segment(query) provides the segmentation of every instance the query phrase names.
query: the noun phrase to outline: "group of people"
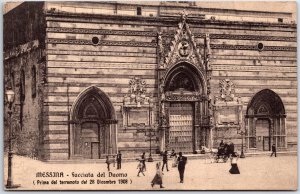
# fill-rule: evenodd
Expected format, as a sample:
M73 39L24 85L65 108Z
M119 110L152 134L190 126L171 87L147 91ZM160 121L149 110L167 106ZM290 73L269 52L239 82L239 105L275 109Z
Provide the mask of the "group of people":
M229 158L230 156L231 165L231 169L228 171L232 174L240 174L240 172L237 164L238 156L236 152L234 152L234 145L231 141L229 144L225 143L221 140L218 150L218 157L223 154L223 155L226 154ZM161 187L159 188L164 188L163 185L163 171L165 166L167 171L169 171L168 162L168 153L166 150L162 155L162 161L163 163L161 168L161 162L157 162L156 165L156 172L154 177L152 181L151 182L151 186L158 185ZM187 157L183 156L181 151L178 154L178 158L176 153L173 149L170 155L170 158L173 158L172 167L174 167L178 166L179 175L180 179L180 183L183 183L185 167L187 162ZM120 151L119 151L117 155L114 155L112 160L109 159L109 156L106 156L107 169L110 171L110 164L113 163L113 167L115 167L115 162L117 162L117 169L121 169L122 155ZM143 176L145 176L144 171L146 171L146 165L145 160L146 162L145 152L141 155L141 159L139 159L139 163L137 167L138 171L137 177L138 176L140 176L140 172ZM276 148L274 143L272 146L272 152L271 157L274 153L276 158Z
M229 144L225 143L224 143L222 139L219 145L217 156L220 157L220 155L224 155L224 154L230 157L231 165L231 169L228 171L232 174L240 174L240 172L237 164L238 156L236 152L234 150L234 145L231 141ZM161 166L161 162L157 162L156 165L156 172L154 177L152 181L151 182L151 186L158 185L161 187L159 188L164 188L163 185L163 171L165 166L167 171L169 171L168 162L168 153L166 150L162 155L162 168ZM173 158L172 167L176 167L178 166L179 175L180 179L180 183L183 183L185 167L187 162L187 157L183 156L181 151L178 153L178 157L177 158L177 154L173 149L170 155L170 158ZM110 164L113 163L113 167L115 167L115 162L117 162L117 169L121 169L122 155L120 151L119 151L117 155L114 155L112 161L107 155L106 158L106 162L108 171L110 171ZM146 165L145 160L146 162L145 152L141 155L141 159L139 159L139 163L137 167L138 171L137 177L138 176L140 176L140 172L143 176L145 176L144 171L146 171ZM272 146L272 151L271 158L274 153L276 158L276 148L274 143Z
M233 142L231 142L228 144L229 143L224 143L222 139L219 145L218 150L217 156L219 159L221 155L227 155L225 156L230 157L230 155L234 154L235 153L234 150L234 146Z
M155 175L152 181L151 182L151 186L158 185L161 187L159 188L164 188L163 185L163 172L165 167L167 171L169 171L168 160L168 153L166 150L162 155L162 166L160 161L156 163L156 170ZM171 155L170 153L170 158L173 158L172 168L178 166L178 168L180 179L180 183L183 183L184 176L185 166L187 162L187 157L183 156L181 151L178 154L179 155L177 158L177 153L173 150L172 151ZM140 157L138 167L137 165L138 172L137 176L140 176L141 173L144 177L145 176L144 171L146 171L146 166L145 162L146 158L145 157L145 153L142 153L141 158Z
M163 172L165 165L168 172L169 171L168 164L168 153L169 152L165 151L162 156L163 156L162 162L163 162L162 168L160 168L161 164L161 162L157 162L156 165L156 173L152 181L151 180L151 184L152 188L154 185L160 185L160 188L164 188L163 185ZM173 161L172 167L174 167L178 166L179 175L180 179L180 183L183 183L184 178L184 174L185 168L187 161L187 157L183 156L181 151L178 153L178 157L174 150L172 150L172 152L170 155L171 158L174 158Z
M228 144L223 142L223 140L221 140L218 149L217 157L219 160L220 156L225 156L229 158L230 158L231 163L231 167L229 171L232 174L240 174L240 172L237 164L238 156L236 152L234 150L234 146L233 142L231 142Z

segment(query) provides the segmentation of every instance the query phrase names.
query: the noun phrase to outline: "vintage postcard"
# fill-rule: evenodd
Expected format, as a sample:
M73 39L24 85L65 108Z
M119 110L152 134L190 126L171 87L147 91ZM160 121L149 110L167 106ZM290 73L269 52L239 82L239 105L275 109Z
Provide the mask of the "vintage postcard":
M96 2L72 1L26 2L8 2L4 4L4 39L3 43L4 87L4 189L9 190L220 190L294 190L298 189L297 140L297 39L296 2L252 2L152 1L146 2L118 1Z

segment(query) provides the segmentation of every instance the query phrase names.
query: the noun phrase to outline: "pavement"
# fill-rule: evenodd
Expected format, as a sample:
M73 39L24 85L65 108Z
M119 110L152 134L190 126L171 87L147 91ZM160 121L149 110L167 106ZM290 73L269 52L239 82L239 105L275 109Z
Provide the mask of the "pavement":
M13 180L15 184L22 184L17 190L151 190L248 190L294 190L298 188L297 164L297 155L279 155L276 158L265 155L260 155L260 157L248 157L238 160L238 164L241 174L237 175L233 175L228 172L230 168L230 163L215 163L207 159L190 159L188 155L188 162L186 166L184 183L179 183L179 174L177 168L171 168L172 160L169 161L169 172L164 171L163 180L163 186L166 187L162 189L157 185L152 188L150 184L155 174L155 166L156 162L146 162L147 169L144 176L137 177L138 168L137 170L138 161L129 161L122 164L122 170L117 170L111 163L111 173L108 172L106 164L102 163L49 163L31 159L26 157L14 156L13 161ZM7 172L7 155L4 158L4 185L6 184ZM60 175L60 177L46 177L51 175Z
M105 163L106 161L106 159L102 158L104 159L87 159L81 160L83 159L64 160L48 160L43 162L51 163L55 163L59 164L66 163L72 164L79 163ZM209 153L205 153L207 154L183 154L189 158L189 160L206 159L211 157L211 154ZM263 152L250 152L243 154L247 157L260 156L267 156L271 155L271 152L269 151L265 151ZM129 157L123 157L122 160L124 162L132 162L137 161L137 158L140 158L141 153L140 155L136 155ZM282 156L293 155L297 155L297 151L279 151L281 152L277 152L277 155ZM162 158L163 157L158 154L152 154L152 157L154 161L160 161ZM148 158L147 154L146 156L146 160ZM240 151L238 151L238 154L240 154Z

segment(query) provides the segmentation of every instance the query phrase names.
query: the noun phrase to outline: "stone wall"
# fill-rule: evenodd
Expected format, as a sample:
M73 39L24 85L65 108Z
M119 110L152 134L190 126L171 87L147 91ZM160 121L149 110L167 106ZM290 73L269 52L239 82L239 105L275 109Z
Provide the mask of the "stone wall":
M43 85L44 70L43 61L45 57L44 48L45 26L43 14L43 2L37 2L35 3L23 3L4 15L4 35L3 40L4 44L4 52L3 56L4 60L4 88L12 87L12 88L15 93L14 101L12 107L12 127L14 136L13 147L17 154L26 155L36 157L41 157L42 151L42 144L41 140L43 135L42 117ZM5 103L4 125L5 147L8 139L8 134L9 120L7 112L9 104ZM21 96L21 87L23 91Z
M177 5L137 4L90 3L74 2L59 3L55 2L46 2L44 12L47 26L45 39L46 67L45 88L43 87L42 117L44 134L43 141L45 159L67 159L69 155L69 119L70 109L80 94L87 88L91 86L96 86L108 95L114 107L118 122L117 127L117 146L125 155L139 153L149 150L148 126L140 125L129 126L124 125L124 96L130 95L130 80L136 77L143 79L146 83L146 89L145 93L152 101L153 120L152 125L158 122L157 42L157 32L161 32L165 40L164 46L169 48L178 28L179 14L184 7L188 16L187 21L202 56L204 55L205 34L210 34L212 76L210 82L212 96L219 96L219 81L225 79L230 79L236 86L236 96L240 96L243 103L243 115L245 115L248 104L254 95L262 89L270 89L279 95L283 102L287 116L286 122L288 149L296 149L297 143L297 106L296 25L291 23L291 14L283 13L235 11L216 9L204 9L198 8L193 5L181 6ZM228 139L239 145L241 140L235 128L213 131L216 143L221 138ZM158 146L157 138L153 138L153 152ZM142 16L136 16L137 7L142 7ZM262 43L265 47L259 51L257 43ZM283 22L278 22L278 18L284 18Z
M12 86L13 91L16 93L12 107L12 130L15 138L14 143L14 148L17 154L38 157L42 151L41 141L43 134L41 123L42 107L41 105L43 93L42 84L43 75L41 71L41 62L43 54L43 49L39 48L34 48L34 49L17 57L12 57L5 60L4 65L5 88ZM7 114L9 104L5 103L5 143L8 136L9 119ZM21 86L23 89L24 96L21 95ZM22 70L25 76L23 80ZM33 77L35 73L36 79L35 81ZM23 87L22 84L26 84Z

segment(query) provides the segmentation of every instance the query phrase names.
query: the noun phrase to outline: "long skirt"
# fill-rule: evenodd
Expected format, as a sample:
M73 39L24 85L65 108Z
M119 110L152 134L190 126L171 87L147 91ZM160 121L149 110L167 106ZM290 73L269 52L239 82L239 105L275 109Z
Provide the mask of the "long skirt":
M238 168L237 164L231 164L231 169L228 171L232 174L240 174L239 168Z
M151 182L151 183L161 185L162 183L162 177L160 175L156 174L152 181Z

